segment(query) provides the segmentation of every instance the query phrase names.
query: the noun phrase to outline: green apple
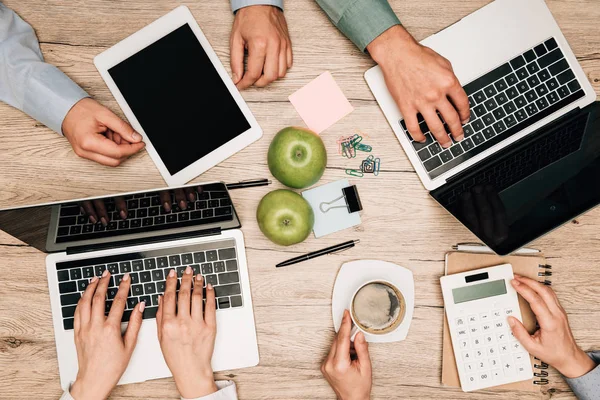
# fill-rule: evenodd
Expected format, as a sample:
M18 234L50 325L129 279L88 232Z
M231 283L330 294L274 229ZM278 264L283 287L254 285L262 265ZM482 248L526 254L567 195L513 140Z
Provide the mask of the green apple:
M257 218L260 229L266 237L275 243L280 245L287 246L304 241L312 231L314 223L314 213L309 203L300 195L290 190L284 189L280 189L271 192L264 196L260 202L257 211Z
M316 183L324 173L327 162L327 153L322 139L315 133L307 129L298 127L287 127L278 132L270 145L268 153L268 166L273 176L283 184L289 187L300 189L308 187Z

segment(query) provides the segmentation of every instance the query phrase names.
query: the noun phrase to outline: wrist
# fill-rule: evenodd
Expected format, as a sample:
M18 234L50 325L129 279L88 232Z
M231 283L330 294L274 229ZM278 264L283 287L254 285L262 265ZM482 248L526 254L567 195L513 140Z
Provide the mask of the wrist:
M574 355L565 359L564 362L555 367L561 374L567 378L578 378L586 374L592 370L596 367L596 363L582 350L578 348Z
M71 386L69 392L74 400L102 400L107 398L112 388L108 390L102 387L94 386L94 382L88 384L78 377L75 381ZM95 383L100 383L98 379Z
M400 53L402 54L420 46L410 34L406 30L402 25L394 25L385 31L371 42L366 48L373 60L379 64L384 64L389 59L391 55Z
M176 386L182 398L197 398L209 395L218 391L213 375L212 370L199 374L193 375L189 374L184 377L182 376L175 378Z

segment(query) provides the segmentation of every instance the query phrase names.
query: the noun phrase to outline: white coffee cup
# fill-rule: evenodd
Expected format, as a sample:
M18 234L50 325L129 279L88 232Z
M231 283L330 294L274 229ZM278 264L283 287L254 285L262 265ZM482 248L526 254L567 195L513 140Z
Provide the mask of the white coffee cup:
M381 279L366 282L357 289L352 296L349 306L350 314L353 324L351 335L352 342L358 332L362 330L363 334L378 335L383 335L392 332L399 326L403 319L406 311L406 303L404 297L399 289L394 285L388 281ZM364 309L359 304L357 308L356 301L361 302L369 302ZM366 313L372 320L366 321L367 315L360 315ZM380 321L373 321L374 318L380 318ZM389 303L385 300L388 295ZM385 321L386 313L388 318Z

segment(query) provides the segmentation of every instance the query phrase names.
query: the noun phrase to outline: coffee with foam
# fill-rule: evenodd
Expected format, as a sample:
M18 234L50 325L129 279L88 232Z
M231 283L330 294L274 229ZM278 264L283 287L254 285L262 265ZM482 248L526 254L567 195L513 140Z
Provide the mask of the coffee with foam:
M354 321L360 329L368 333L377 334L383 334L388 333L396 329L404 317L405 309L405 301L400 291L389 283L381 281L377 281L368 283L359 289L354 295L351 307L351 311Z

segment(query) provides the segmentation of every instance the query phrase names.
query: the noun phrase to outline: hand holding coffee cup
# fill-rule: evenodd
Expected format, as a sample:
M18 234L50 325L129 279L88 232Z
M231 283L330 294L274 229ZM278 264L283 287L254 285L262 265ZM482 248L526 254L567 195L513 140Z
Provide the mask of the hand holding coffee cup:
M389 282L381 280L367 282L356 291L352 297L350 305L350 312L352 320L354 324L351 335L352 341L359 330L364 334L383 335L392 332L399 326L404 317L406 309L406 303L402 294L396 287Z

